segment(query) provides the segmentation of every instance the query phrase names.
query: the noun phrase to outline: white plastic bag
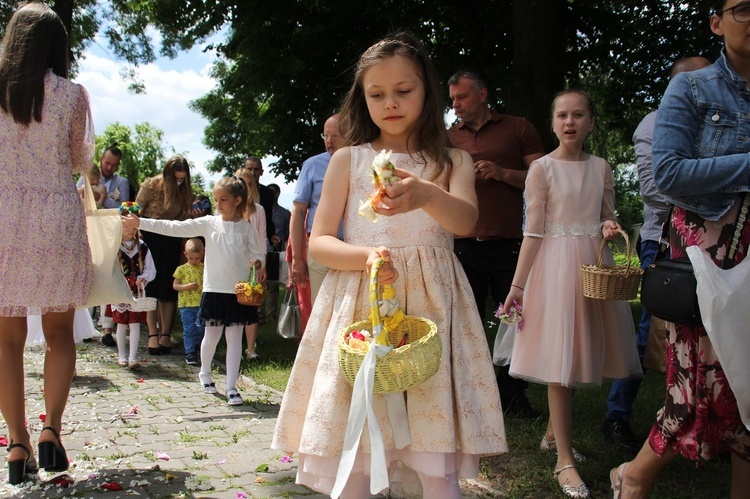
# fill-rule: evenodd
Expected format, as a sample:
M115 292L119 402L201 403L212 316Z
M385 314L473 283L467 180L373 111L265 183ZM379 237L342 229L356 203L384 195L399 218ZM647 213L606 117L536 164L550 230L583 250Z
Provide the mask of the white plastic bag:
M715 265L709 257L696 246L689 246L687 253L693 265L697 280L697 294L704 326L738 404L741 419L747 429L750 430L750 363L750 312L748 292L750 288L750 257L744 260L732 269L724 270Z
M511 324L505 323L501 321L495 339L493 350L493 362L495 365L502 366L510 365L514 344L515 335L516 335L518 327L517 323Z

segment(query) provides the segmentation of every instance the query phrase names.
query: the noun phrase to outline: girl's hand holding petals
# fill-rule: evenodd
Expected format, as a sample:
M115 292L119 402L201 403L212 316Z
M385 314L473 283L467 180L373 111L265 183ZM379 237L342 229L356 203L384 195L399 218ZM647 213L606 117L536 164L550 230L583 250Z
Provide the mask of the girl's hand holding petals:
M394 173L400 180L384 186L384 195L375 210L380 215L392 215L409 212L424 206L428 200L428 196L427 192L424 188L425 182L408 172L395 168Z
M523 307L523 291L516 287L511 287L511 288L503 304L502 312L505 314L510 314L511 310L511 307L513 307L515 302L518 306Z

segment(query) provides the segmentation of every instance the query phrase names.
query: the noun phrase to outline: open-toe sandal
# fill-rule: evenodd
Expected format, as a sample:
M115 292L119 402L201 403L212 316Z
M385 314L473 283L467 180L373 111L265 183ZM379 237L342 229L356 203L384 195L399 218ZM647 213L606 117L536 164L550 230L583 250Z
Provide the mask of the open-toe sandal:
M586 499L590 497L590 491L582 480L579 485L575 486L559 483L559 476L562 471L569 469L574 469L577 467L573 464L569 464L554 470L553 475L558 481L558 485L565 496L574 499Z
M547 440L546 435L544 435L540 444L540 450L551 452L557 455L557 451L556 442ZM586 461L586 457L573 447L572 452L575 460L578 464Z
M619 466L614 468L610 471L610 476L611 486L613 494L613 499L619 499L621 491L622 483L625 469L628 463L624 463Z
M36 474L38 471L38 466L28 447L19 443L13 443L12 440L10 444L7 448L8 452L15 448L21 448L26 452L27 456L25 459L9 460L7 461L8 467L8 480L10 484L15 485L22 483L28 474Z
M55 435L57 441L57 445L53 442L39 442L39 466L50 472L57 472L66 471L69 467L69 463L65 449L62 445L58 431L54 428L50 426L44 426L41 432L50 431Z

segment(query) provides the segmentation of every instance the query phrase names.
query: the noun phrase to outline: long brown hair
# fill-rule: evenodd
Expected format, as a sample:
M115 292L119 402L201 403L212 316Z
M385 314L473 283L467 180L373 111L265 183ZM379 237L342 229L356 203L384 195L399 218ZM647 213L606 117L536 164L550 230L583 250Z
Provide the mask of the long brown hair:
M167 160L164 166L162 176L162 191L163 195L164 211L168 213L179 211L182 215L189 210L193 197L190 179L190 169L188 161L183 156L173 156ZM185 180L181 185L177 186L177 181L174 174L176 172L186 172Z
M17 123L28 125L33 119L41 123L44 98L44 78L47 70L51 68L54 74L64 78L68 77L68 55L67 34L61 20L53 10L40 2L32 2L21 7L13 15L6 29L0 50L0 107L5 112L10 114Z
M380 134L380 130L369 115L363 87L363 80L367 71L378 63L395 56L401 56L413 61L417 68L424 87L425 98L422 111L411 133L415 135L414 142L418 150L411 153L424 151L428 157L435 160L438 167L431 180L443 175L447 180L450 176L453 165L447 148L449 143L445 124L437 74L424 46L412 34L401 32L383 39L364 51L357 64L353 83L344 100L341 111L340 128L347 143L357 145L374 141Z
M254 176L250 170L244 167L237 170L234 175L242 180L245 184L248 192L246 212L250 214L254 214L256 210L256 203L260 202L259 188Z

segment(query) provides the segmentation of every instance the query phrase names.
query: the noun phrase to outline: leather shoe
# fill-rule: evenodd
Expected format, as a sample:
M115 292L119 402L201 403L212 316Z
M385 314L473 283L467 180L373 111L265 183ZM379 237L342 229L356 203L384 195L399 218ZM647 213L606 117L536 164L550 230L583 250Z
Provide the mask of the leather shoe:
M111 333L107 333L102 336L101 341L105 346L111 347L115 347L117 346L116 341Z
M541 416L541 413L533 408L524 393L516 395L516 396L506 403L506 400L501 398L501 401L504 415L509 416L515 416L523 419L536 420Z
M602 429L603 435L606 441L614 443L632 452L637 453L642 446L642 441L635 437L633 433L629 422L625 421L612 420L606 419L603 424Z

